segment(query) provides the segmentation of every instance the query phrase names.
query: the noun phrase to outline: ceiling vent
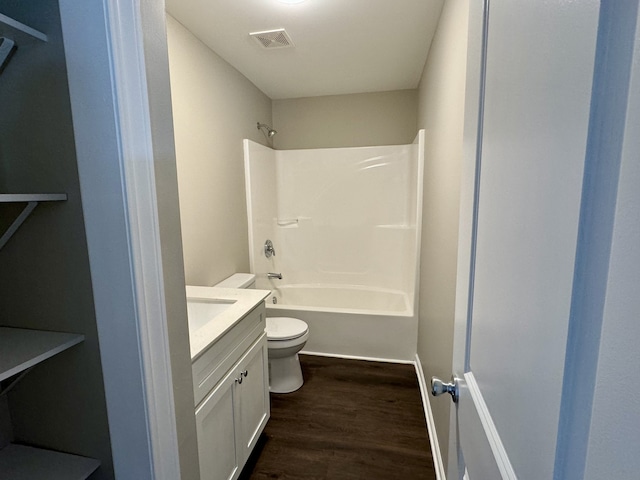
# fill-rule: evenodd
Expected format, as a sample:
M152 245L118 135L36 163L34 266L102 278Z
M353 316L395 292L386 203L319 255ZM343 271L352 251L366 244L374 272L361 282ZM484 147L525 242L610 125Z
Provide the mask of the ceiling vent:
M278 29L269 31L255 32L248 34L256 40L259 44L265 48L281 48L294 46L292 40L284 29Z

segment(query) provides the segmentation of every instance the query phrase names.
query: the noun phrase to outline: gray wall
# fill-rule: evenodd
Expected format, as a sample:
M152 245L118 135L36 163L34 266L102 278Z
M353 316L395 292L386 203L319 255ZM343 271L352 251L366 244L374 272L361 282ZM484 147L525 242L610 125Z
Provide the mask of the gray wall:
M0 1L0 10L46 33L50 42L19 49L0 78L0 192L67 192L69 199L65 202L40 205L0 253L0 325L80 333L86 336L85 342L35 367L8 395L15 441L97 458L103 463L95 479L113 478L109 433L82 210L81 205L65 65L57 2L50 0L35 0L27 3ZM10 213L0 205L0 216L5 217Z
M165 10L163 1L143 3L143 25L147 82L150 109L159 225L161 242L161 251L167 320L176 421L180 462L181 480L198 480L200 476L197 437L194 408L193 384L186 304L184 263L180 254L183 250L181 231L175 146L174 142L167 42L165 26Z
M249 272L248 234L244 179L243 137L265 144L267 140L256 127L257 122L272 123L271 100L245 77L202 43L171 16L167 16L172 97L185 269L187 285L211 285L234 273Z
M401 90L397 91L289 99L273 101L273 127L279 132L274 138L274 144L277 149L297 149L406 144L412 143L416 134L417 109L417 90Z
M419 104L418 127L426 130L424 199L423 204L423 226L421 256L421 280L418 343L417 350L426 378L435 375L447 380L452 374L453 335L455 300L460 186L460 169L463 153L462 139L463 135L467 40L468 0L450 0L445 2L436 33L432 43L419 88ZM444 398L430 398L440 447L445 465L447 464L449 428L449 414L451 402Z

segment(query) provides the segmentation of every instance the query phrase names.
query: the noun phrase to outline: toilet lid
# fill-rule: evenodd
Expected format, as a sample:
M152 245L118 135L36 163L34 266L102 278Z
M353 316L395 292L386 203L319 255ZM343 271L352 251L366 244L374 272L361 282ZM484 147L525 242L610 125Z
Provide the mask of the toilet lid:
M285 317L266 317L266 324L267 340L289 340L297 338L303 335L307 332L308 328L307 324L303 321L295 318Z

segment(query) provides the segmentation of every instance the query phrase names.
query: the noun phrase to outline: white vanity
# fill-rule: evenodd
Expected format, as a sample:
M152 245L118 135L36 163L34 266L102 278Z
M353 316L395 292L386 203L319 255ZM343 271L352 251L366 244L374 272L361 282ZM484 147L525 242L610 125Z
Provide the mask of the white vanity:
M187 299L189 314L189 325L200 469L202 480L235 480L239 475L267 422L270 416L267 344L265 329L265 309L264 300L271 292L264 290L256 290L187 286Z

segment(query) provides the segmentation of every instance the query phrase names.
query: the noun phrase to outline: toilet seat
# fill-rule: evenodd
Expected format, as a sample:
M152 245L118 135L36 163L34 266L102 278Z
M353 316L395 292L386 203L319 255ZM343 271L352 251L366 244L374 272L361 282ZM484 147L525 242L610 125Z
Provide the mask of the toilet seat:
M308 333L308 325L303 321L295 318L287 317L266 317L266 329L268 341L284 341L296 339L303 336Z

